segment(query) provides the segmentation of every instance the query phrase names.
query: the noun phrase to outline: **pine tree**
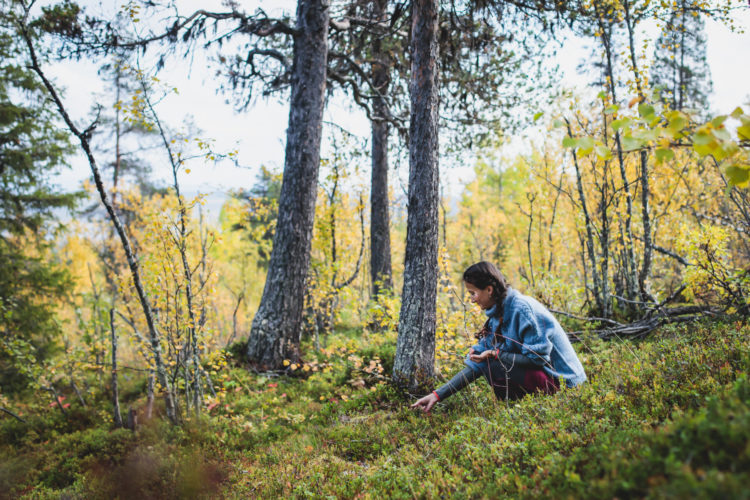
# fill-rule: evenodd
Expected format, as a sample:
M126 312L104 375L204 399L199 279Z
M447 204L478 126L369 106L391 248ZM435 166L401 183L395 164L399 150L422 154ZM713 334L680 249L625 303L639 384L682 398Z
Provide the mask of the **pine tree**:
M706 58L706 47L705 24L703 19L694 8L694 0L679 0L669 17L656 44L655 59L652 69L652 86L661 89L661 99L673 109L680 110L690 108L707 111L708 107L708 97L712 90L712 83L710 71Z
M35 347L38 356L44 356L51 348L60 328L55 319L55 305L69 288L70 278L63 268L47 259L51 234L58 226L56 219L62 209L71 209L74 205L78 195L60 192L50 181L51 175L64 164L64 158L70 147L67 135L56 128L52 115L44 105L44 95L39 83L25 65L13 22L10 2L2 1L0 11L0 80L0 344L5 346L14 339L21 339ZM11 359L4 350L0 350L0 385L6 390L19 387L21 382Z

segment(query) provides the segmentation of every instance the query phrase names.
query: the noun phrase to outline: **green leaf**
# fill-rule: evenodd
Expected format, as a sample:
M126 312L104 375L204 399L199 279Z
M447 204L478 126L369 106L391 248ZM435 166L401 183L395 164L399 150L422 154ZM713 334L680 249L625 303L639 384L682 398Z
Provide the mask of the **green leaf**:
M565 126L565 124L562 120L558 119L555 119L553 122L553 127L556 128L560 128Z
M720 129L713 129L712 131L712 135L719 140L724 141L731 141L731 135L726 129L722 128Z
M579 151L581 155L587 155L593 151L595 144L593 137L583 137L578 140Z
M667 117L669 121L668 128L676 132L684 129L688 122L686 116L682 113L678 111L673 111L668 114Z
M729 180L730 184L739 187L747 187L750 183L750 165L731 165L725 168L725 172Z
M737 107L731 114L730 116L733 118L738 119L741 115L745 114L744 113L741 107Z
M643 145L643 141L637 137L629 136L623 136L622 141L623 151L632 151L638 149Z
M648 125L651 127L655 127L662 119L660 116L656 115L650 115L653 117L648 121Z
M742 125L737 128L737 131L738 135L741 140L750 140L750 125Z
M655 150L655 156L658 163L662 163L672 159L676 156L673 150L666 148L660 148Z
M607 96L607 92L605 91L600 91L597 95L598 98L601 99L605 99Z
M716 127L720 127L728 117L727 115L720 115L711 120L711 123Z
M595 148L596 155L601 159L603 160L607 160L611 158L612 154L610 150L610 149L603 145L596 145Z
M702 146L706 146L715 140L714 139L711 134L708 133L704 130L700 130L693 135L693 141L694 145Z
M664 128L659 129L661 137L666 138L670 140L674 140L677 136L678 132L668 127Z
M630 125L630 124L632 120L629 118L621 118L623 119L614 120L611 125L614 130L618 131Z
M612 114L616 113L619 109L619 106L615 104L608 106L604 111L605 114Z
M730 151L726 148L723 147L717 142L712 153L711 153L717 161L722 161L730 155Z
M667 128L673 132L675 137L684 137L688 135L690 130L689 129L687 120L678 119L673 122L670 122Z
M693 148L702 157L713 154L718 147L718 143L712 135L703 129L693 134Z
M647 119L649 119L653 114L654 116L655 111L653 106L649 104L640 104L638 110L639 110L639 114L642 118Z
M707 146L702 146L693 144L693 149L702 157L704 157L710 155L713 151L713 149Z
M652 141L656 140L659 136L659 130L655 129L643 129L636 131L633 135L638 138L645 142Z
M568 136L568 137L563 138L562 143L563 147L568 148L574 148L578 146L578 139L573 138Z
M544 112L537 112L533 117L533 121L535 122L539 120L544 114Z

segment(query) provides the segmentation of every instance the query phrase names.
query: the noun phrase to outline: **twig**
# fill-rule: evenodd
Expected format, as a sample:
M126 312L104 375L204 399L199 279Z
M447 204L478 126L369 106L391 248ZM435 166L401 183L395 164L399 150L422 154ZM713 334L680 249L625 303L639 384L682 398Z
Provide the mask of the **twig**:
M2 411L18 420L23 423L27 423L27 421L14 413L11 411L3 407L0 407L0 411Z

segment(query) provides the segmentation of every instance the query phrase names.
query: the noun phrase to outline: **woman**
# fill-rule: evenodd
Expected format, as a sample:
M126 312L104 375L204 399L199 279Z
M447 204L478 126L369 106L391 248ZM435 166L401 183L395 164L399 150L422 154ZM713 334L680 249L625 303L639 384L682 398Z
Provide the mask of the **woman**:
M510 288L502 274L491 262L479 262L466 269L463 278L471 300L483 309L488 319L481 331L477 335L480 341L470 349L465 362L467 366L446 384L414 403L411 408L419 408L428 413L437 402L452 395L481 376L486 378L498 399L516 399L533 392L555 393L559 388L559 380L563 379L569 388L578 385L586 380L585 372L565 332L550 312L536 300Z

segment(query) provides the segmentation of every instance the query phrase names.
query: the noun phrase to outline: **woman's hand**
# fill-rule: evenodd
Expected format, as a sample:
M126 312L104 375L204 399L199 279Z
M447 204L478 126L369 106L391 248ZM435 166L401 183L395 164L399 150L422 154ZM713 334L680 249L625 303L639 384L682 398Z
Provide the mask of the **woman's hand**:
M482 362L488 359L495 358L495 350L487 350L481 353L476 354L473 348L469 350L469 359L475 362Z
M430 393L417 401L411 405L411 408L416 409L422 409L426 413L430 412L433 406L438 402L438 396L434 393Z

